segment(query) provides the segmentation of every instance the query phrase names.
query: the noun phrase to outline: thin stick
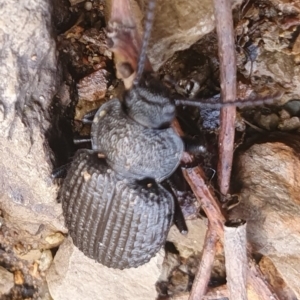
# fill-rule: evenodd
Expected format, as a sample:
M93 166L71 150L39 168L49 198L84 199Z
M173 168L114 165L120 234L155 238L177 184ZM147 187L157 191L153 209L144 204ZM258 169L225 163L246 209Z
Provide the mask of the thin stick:
M205 241L203 249L201 261L195 278L195 283L192 288L189 300L201 300L206 293L212 269L216 251L216 245L218 238L217 233L212 230L210 224L206 234Z
M217 200L205 183L205 176L203 171L198 165L197 167L188 169L183 169L183 175L189 184L201 206L205 212L208 218L211 230L217 234L222 242L224 241L224 227L225 219ZM264 277L259 268L253 260L249 259L247 269L248 283L252 286L255 291L261 298L261 300L279 300L276 294L272 292L272 287L263 279ZM188 164L192 162L193 158L188 153L184 153L182 160L184 164ZM173 121L173 127L180 136L184 135L177 121ZM251 246L247 243L247 254L250 259L251 256ZM196 286L198 284L197 279L193 281Z
M214 14L216 22L216 27L218 38L218 48L220 64L221 97L222 97L224 103L236 100L236 69L235 46L235 40L233 26L231 2L230 0L213 0L214 6ZM232 166L234 142L235 122L236 111L235 107L227 107L222 109L220 117L221 123L219 135L219 151L218 174L218 181L221 194L225 196L228 192Z
M225 261L227 280L227 284L229 291L230 295L230 299L241 300L247 300L247 288L246 290L247 282L247 255L246 226L246 222L242 220L235 220L226 222L224 228L224 241Z

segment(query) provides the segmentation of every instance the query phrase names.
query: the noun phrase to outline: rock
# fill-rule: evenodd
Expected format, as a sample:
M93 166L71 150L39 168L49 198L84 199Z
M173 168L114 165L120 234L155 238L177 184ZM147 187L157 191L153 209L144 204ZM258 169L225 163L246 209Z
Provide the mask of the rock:
M186 49L199 40L205 35L210 32L215 28L215 22L213 12L213 3L209 0L184 1L162 0L157 0L155 14L155 18L148 51L148 55L154 70L158 70L160 66L172 56L175 52ZM134 18L141 32L143 17L141 11L147 11L146 1L130 0ZM232 1L233 8L238 5L243 1ZM108 0L107 3L108 10L112 0ZM107 16L109 16L109 11L108 11Z
M28 261L32 263L35 261L40 259L41 258L42 252L40 250L36 249L37 250L32 250L23 255L17 255L20 259Z
M300 11L300 6L298 1L294 1L276 0L271 0L271 1L275 6L277 8L282 11L286 13L298 14Z
M2 79L0 85L1 118L3 121L1 124L1 136L10 133L17 132L17 129L23 130L24 124L14 124L16 128L11 128L12 123L16 121L17 115L21 115L23 121L31 123L37 121L42 128L46 129L49 125L49 120L45 119L39 119L46 110L55 92L59 77L57 74L57 62L55 44L52 34L50 25L51 19L51 8L49 2L42 0L30 0L22 5L17 1L3 2L1 8L0 32L1 50L2 55L1 59L0 74ZM23 152L23 157L31 152L27 148L27 152ZM24 138L28 137L29 133L25 133ZM5 132L2 130L6 128Z
M0 284L0 296L2 296L5 294L9 293L9 292L14 285L14 278L13 274L2 267L0 265L0 279L1 277Z
M296 83L299 79L299 68L296 67L292 57L291 56L281 52L273 52L264 50L258 57L256 63L254 72L256 76L267 76L271 78L276 82L280 83L284 86L288 88L289 87L297 88ZM297 95L299 95L299 90L293 92ZM295 79L294 76L298 76Z
M45 240L50 246L49 247L50 249L58 246L63 242L64 238L65 238L63 234L59 232L57 232L53 234L46 237Z
M278 127L280 130L287 131L298 129L300 128L300 121L299 117L292 117L292 118L284 120L279 125Z
M14 281L16 285L20 285L24 284L24 277L23 273L19 270L16 270L14 273Z
M279 123L279 117L274 113L268 115L264 115L260 113L262 112L257 112L254 117L254 119L259 126L265 129L270 130L274 130L278 127Z
M156 8L154 24L148 54L154 70L156 70L177 51L183 50L188 48L215 28L215 21L213 11L213 2L208 0L203 1L199 0L193 1L184 1L158 0ZM240 4L242 1L232 1L233 7Z
M53 258L51 250L47 250L43 251L39 260L39 270L43 272L47 270L50 266L53 260Z
M284 105L284 109L293 116L299 115L300 113L300 101L297 99L293 99L291 100Z
M88 11L90 11L93 7L93 6L92 2L86 1L84 5L84 8Z
M259 266L266 279L268 282L273 288L279 299L290 300L295 300L296 298L295 294L289 289L286 283L282 280L281 276L276 269L275 266L272 261L277 261L275 257L273 257L271 261L268 257L264 257L259 261Z
M71 238L67 238L60 247L48 272L46 277L50 293L54 300L89 299L93 299L104 300L108 299L113 300L132 300L152 300L156 299L157 295L155 284L159 277L163 258L161 252L152 258L150 262L138 268L121 270L114 269L110 269L88 258L73 245Z
M1 192L0 196L1 218L1 231L0 240L1 248L0 259L5 261L6 254L11 257L8 261L14 266L20 262L20 266L14 267L14 279L16 284L24 284L29 286L29 290L33 290L30 272L24 273L21 265L28 265L28 261L34 261L39 254L39 249L46 247L45 237L58 231L67 232L63 224L61 205L56 202L57 187L53 184L51 179L52 165L50 159L52 155L45 138L45 132L49 130L51 120L49 112L51 103L57 87L60 76L57 69L56 47L51 26L51 10L50 3L45 0L30 0L25 2L12 1L1 3L0 36L1 45L0 86L0 178ZM24 262L17 254L24 255ZM22 245L20 254L17 245ZM32 296L30 291L25 298ZM6 288L10 287L8 282ZM16 289L10 292L15 293Z
M197 219L193 220L188 220L186 221L188 229L188 235L182 235L175 226L171 227L167 240L173 243L179 252L181 257L187 258L193 255L199 255L202 251L203 246L207 228L205 221L201 219Z
M103 69L100 69L96 71L87 76L80 80L78 84L77 85L79 100L94 101L104 98L107 90L107 71Z
M260 144L255 144L246 151L241 153L237 158L234 168L237 172L232 182L240 181L242 188L240 194L240 204L230 212L230 218L241 218L247 220L248 224L247 231L247 236L249 241L254 248L254 252L258 252L272 260L277 270L290 288L300 299L300 291L299 287L300 275L298 271L300 267L300 259L299 255L300 247L300 202L299 198L300 190L299 170L300 166L300 159L298 153L300 143L299 136L286 134L269 135L270 143L266 137L264 142L260 141Z
M284 289L281 290L282 294L288 295L288 297L283 299L289 299L294 300L300 298L299 273L300 264L299 259L299 255L295 254L294 256L290 255L291 256L272 255L268 256L274 265L278 273L283 279L287 285L283 284Z
M291 117L291 115L288 110L284 109L281 109L279 112L279 116L281 121L284 120L290 119Z
M30 0L23 3L13 1L2 3L0 26L1 55L0 75L2 79L0 83L0 104L1 108L0 139L0 183L1 187L0 204L7 233L6 241L14 244L19 242L31 244L35 242L39 245L41 238L57 231L66 232L62 219L61 206L56 203L57 188L52 182L51 178L52 166L50 162L51 151L46 147L45 132L50 127L50 117L48 113L58 82L56 48L51 29L51 8L49 2L45 0Z

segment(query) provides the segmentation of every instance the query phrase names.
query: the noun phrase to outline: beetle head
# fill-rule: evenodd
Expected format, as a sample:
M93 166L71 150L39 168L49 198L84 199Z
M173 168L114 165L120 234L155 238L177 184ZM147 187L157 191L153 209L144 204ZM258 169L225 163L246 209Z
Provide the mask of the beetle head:
M157 79L150 73L144 72L140 80L138 85L134 85L130 90L126 91L124 98L124 106L128 116L140 124L149 128L154 128L159 129L169 127L175 117L176 111L174 103L170 99L167 88Z

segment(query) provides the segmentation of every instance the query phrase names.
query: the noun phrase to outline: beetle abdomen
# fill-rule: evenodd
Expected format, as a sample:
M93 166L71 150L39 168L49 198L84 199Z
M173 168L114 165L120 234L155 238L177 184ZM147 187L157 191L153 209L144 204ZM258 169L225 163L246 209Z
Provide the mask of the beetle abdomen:
M166 237L171 224L174 209L173 198L162 186L154 182L150 184L132 183L125 179L118 179L115 173L109 168L104 159L100 159L94 151L80 150L76 155L59 194L59 199L62 203L67 227L75 245L87 256L109 267L122 269L139 266L149 261L165 243Z

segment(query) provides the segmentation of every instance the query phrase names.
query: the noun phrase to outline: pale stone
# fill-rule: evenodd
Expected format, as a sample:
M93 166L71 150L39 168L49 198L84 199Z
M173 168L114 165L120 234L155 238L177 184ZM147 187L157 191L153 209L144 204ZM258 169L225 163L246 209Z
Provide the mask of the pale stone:
M300 183L299 176L300 160L294 149L286 144L279 142L252 145L251 148L239 156L235 167L238 171L237 177L242 183L242 189L240 195L240 204L231 211L230 218L241 218L247 220L248 225L247 230L248 239L255 251L260 253L270 258L280 274L287 284L300 299L300 292L299 286L300 278L300 259L299 255L300 249ZM300 144L296 136L285 135L284 137L295 147Z
M277 263L279 258L279 264L281 259L282 258L272 256L272 258L263 257L260 261L259 264L260 269L264 275L269 284L272 286L274 291L279 298L279 299L290 300L295 300L296 298L295 294L289 289L285 281L283 280L281 275L276 268L273 262ZM289 259L291 258L287 258L290 263L294 263ZM278 268L280 271L280 265L277 264ZM299 260L298 262L298 267L299 265ZM291 280L294 281L294 279Z
M13 0L1 2L0 35L1 60L0 69L0 111L2 122L0 122L0 183L1 187L0 204L6 228L18 234L10 235L12 245L21 240L23 244L36 242L40 242L42 236L58 231L66 232L63 222L61 206L56 201L57 187L52 183L51 176L50 150L45 147L45 139L44 132L50 127L50 119L47 112L58 85L56 47L52 34L51 23L51 8L48 0L30 0L23 2ZM27 121L27 126L23 123Z
M87 257L73 245L71 238L67 238L60 247L48 272L46 277L50 293L54 300L92 299L97 300L149 300L156 300L157 294L155 284L158 279L161 272L163 257L162 252L159 253L146 264L137 268L127 269L123 270L111 269L104 266Z
M47 270L50 266L53 260L53 258L51 250L47 250L43 251L39 260L39 270L43 272Z
M9 293L9 292L14 285L14 277L12 273L8 271L4 268L0 266L0 296L4 295L5 294Z
M181 257L187 258L192 255L199 255L202 251L205 237L207 229L207 225L205 221L201 219L197 219L193 220L188 220L186 221L188 229L188 235L182 235L179 231L175 225L172 226L168 235L167 240L173 243L179 252Z
M39 250L38 249L34 250L31 250L27 253L23 255L17 254L17 258L18 257L23 260L26 260L31 263L36 262L34 261L39 260L42 254L43 253Z
M64 236L62 233L58 232L55 233L46 237L45 240L50 246L50 248L56 247L60 245L63 241L65 237Z
M213 11L213 2L209 0L181 1L166 0L157 0L156 6L154 23L151 34L151 37L148 50L148 56L154 70L158 70L161 65L171 57L177 51L184 50L188 48L215 28L215 23ZM130 0L133 17L138 27L140 32L142 32L141 28L143 28L143 15L140 11L146 11L147 7L144 0ZM110 0L105 2L107 3L107 18L109 18L109 9L112 0ZM237 0L238 1L232 0L232 6L235 7L243 1Z

